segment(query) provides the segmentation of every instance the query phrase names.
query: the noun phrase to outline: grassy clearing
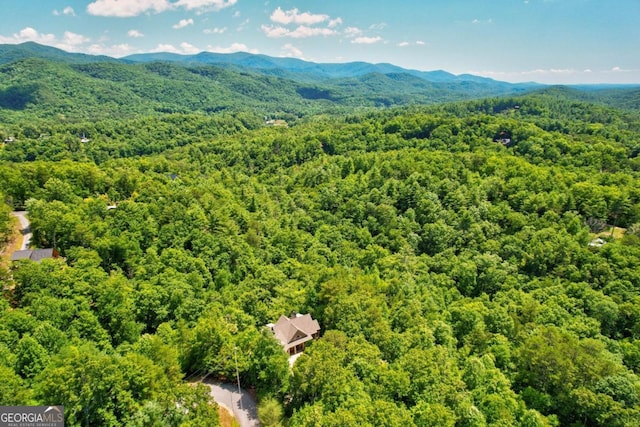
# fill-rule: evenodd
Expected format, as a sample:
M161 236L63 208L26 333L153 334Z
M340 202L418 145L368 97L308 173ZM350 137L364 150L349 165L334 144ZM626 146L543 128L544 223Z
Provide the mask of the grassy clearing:
M221 405L218 405L219 410L220 424L221 427L240 427L237 421L229 409Z
M591 235L595 238L601 237L599 238L611 237L611 236L615 239L621 239L624 235L626 231L626 228L616 227L609 227L608 229L598 233Z
M9 262L11 255L22 247L23 240L23 236L21 230L21 225L17 218L12 217L13 225L13 237L7 244L0 252L0 266L5 268L9 268Z

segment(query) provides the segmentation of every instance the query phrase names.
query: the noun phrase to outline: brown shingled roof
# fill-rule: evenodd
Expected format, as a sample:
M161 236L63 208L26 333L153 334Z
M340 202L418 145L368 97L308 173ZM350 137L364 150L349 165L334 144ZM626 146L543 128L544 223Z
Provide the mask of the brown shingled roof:
M312 319L310 314L301 315L297 314L291 317L281 316L272 328L273 331L276 337L281 343L286 351L295 346L313 339L313 335L321 329L317 320Z

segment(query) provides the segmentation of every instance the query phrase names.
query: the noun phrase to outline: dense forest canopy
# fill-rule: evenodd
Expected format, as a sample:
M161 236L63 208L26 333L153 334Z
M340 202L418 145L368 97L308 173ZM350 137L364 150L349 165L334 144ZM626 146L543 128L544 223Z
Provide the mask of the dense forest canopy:
M35 246L56 248L61 258L17 262L2 271L4 294L0 317L0 400L2 404L64 404L67 425L214 425L218 417L205 389L187 381L203 377L234 379L237 365L242 386L255 387L265 425L314 426L636 426L640 417L640 121L639 113L574 99L562 89L527 95L426 106L316 114L317 110L291 112L288 126L268 126L256 109L207 112L180 97L181 87L170 88L185 110L167 112L134 108L136 79L114 64L78 64L53 71L128 81L131 93L122 93L123 117L79 115L72 120L50 120L46 84L40 81L23 91L24 108L6 102L22 98L0 93L2 138L15 138L0 150L1 193L0 238L11 239L10 209L28 209ZM290 370L286 355L265 325L290 312L311 313L323 330ZM196 76L195 68L153 63L127 69L133 74L145 70ZM112 86L76 94L87 102ZM229 72L203 67L201 75Z

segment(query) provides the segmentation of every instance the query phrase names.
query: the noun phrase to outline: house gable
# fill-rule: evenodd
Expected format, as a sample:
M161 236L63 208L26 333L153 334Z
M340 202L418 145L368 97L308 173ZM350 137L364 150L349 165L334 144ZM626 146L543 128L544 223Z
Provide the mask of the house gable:
M288 353L302 351L305 343L317 337L320 327L317 320L312 319L309 314L303 315L295 314L290 317L281 316L275 324L269 324L268 326L284 348Z

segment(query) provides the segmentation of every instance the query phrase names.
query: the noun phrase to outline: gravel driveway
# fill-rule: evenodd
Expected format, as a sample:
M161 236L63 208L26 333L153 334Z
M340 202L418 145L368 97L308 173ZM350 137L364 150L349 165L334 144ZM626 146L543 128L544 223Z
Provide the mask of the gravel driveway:
M24 211L16 211L11 214L18 219L21 225L21 230L23 237L22 248L21 246L20 250L24 250L28 249L31 241L32 235L30 228L30 223L26 216L28 212Z
M225 383L221 383L204 379L203 383L211 388L211 395L217 403L231 410L236 419L239 423L241 427L258 427L260 424L257 415L257 408L256 403L252 396L244 390L241 390L241 394L238 394L238 389L236 385Z

